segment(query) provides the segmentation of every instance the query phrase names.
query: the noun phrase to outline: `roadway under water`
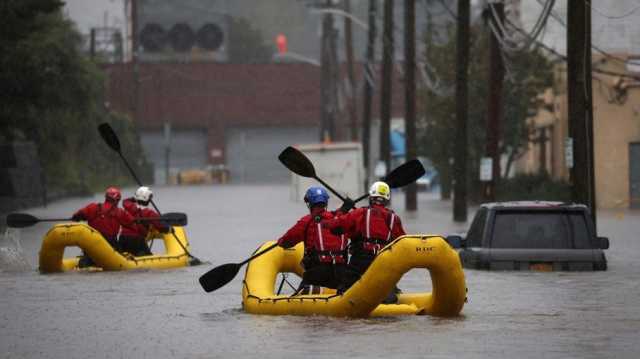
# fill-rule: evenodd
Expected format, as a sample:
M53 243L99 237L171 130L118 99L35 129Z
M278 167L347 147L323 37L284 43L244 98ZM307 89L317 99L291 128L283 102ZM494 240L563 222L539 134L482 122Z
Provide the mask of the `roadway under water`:
M267 316L248 315L241 310L241 271L232 282L212 293L206 294L197 283L198 277L215 266L244 260L264 241L277 238L307 210L303 204L290 201L288 186L221 186L217 187L174 187L156 188L155 199L161 210L168 212L184 211L190 216L187 231L193 255L212 264L174 270L40 275L36 269L41 238L50 226L45 223L8 233L0 243L0 358L224 358L247 357L278 358L319 357L479 358L494 357L513 358L637 358L640 351L640 212L599 212L599 234L611 238L611 249L607 251L609 270L604 272L562 273L465 271L469 296L461 316L449 319L422 316L376 319L343 319L319 317ZM430 194L421 194L419 215L412 219L399 210L408 232L451 234L466 227L451 222L450 207ZM60 200L46 208L36 208L24 211L43 218L68 216L91 199ZM424 291L429 285L428 272L415 270L404 277L399 286L406 291ZM394 205L401 209L403 202L399 194Z

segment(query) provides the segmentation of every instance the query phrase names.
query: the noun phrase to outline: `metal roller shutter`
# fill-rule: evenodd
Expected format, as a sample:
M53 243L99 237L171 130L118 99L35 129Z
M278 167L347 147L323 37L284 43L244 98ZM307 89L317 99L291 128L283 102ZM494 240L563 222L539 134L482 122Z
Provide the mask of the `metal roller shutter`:
M171 134L170 147L170 155L169 162L171 174L175 174L182 170L204 168L207 164L207 132L203 129L194 129L192 130L173 130ZM147 158L154 164L154 171L155 183L159 184L163 184L167 183L166 179L165 150L165 141L163 131L148 131L141 133L141 142Z
M225 130L226 163L230 173L230 180L234 183L288 183L291 174L277 159L278 154L287 146L306 143L316 143L318 139L318 128L314 127L249 127L245 128L229 128Z

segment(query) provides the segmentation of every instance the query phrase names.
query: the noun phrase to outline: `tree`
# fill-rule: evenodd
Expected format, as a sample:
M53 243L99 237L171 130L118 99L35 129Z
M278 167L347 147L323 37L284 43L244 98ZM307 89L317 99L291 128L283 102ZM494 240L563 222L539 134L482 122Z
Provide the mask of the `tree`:
M430 34L430 28L426 29L424 58L427 64L426 70L434 80L432 86L420 91L420 97L425 104L426 111L419 116L419 148L420 154L431 159L440 174L443 200L449 198L451 193L453 146L455 135L455 96L453 89L455 82L455 28L449 26L444 42L441 37L435 42ZM529 129L525 119L537 110L537 96L552 84L552 64L537 48L533 50L507 54L507 76L503 91L503 130L500 146L500 153L506 154L511 162L521 154L528 141ZM486 138L486 97L488 93L488 36L487 29L475 24L471 29L470 52L472 56L469 66L469 121L468 126L469 140L468 159L470 195L470 200L478 200L472 195L481 193L478 176L480 160L484 153Z
M144 167L145 161L131 121L121 116L107 112L104 105L104 77L101 70L89 59L80 53L81 36L74 28L72 23L64 18L60 10L61 2L48 0L22 0L3 2L2 11L11 28L0 35L0 119L0 141L32 141L37 145L49 192L87 190L118 182L120 176L128 176L125 167L119 168L120 162L102 142L97 133L97 125L102 122L111 122L123 131L123 148L133 148L137 150L132 157L133 162Z
M266 63L270 62L274 52L273 46L265 43L261 32L253 27L247 19L241 18L232 18L230 22L229 40L228 43L229 62L234 63Z

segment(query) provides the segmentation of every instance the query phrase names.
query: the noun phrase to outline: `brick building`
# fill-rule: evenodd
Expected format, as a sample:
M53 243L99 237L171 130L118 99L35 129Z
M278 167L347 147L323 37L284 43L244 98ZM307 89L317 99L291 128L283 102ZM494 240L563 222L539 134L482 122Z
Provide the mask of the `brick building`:
M156 182L165 183L166 157L172 171L203 167L207 165L224 164L229 170L233 182L276 182L288 179L289 173L277 160L277 154L288 145L319 142L320 106L320 67L300 63L274 64L169 63L139 63L136 73L133 63L106 65L107 83L107 100L111 110L127 114L134 119L140 131L143 146L156 169ZM393 117L402 117L404 112L403 87L398 77L393 86ZM341 115L336 125L338 141L346 139L348 134L345 104L342 100ZM163 130L166 122L172 125L170 146L166 146ZM373 118L379 117L379 99L374 98Z

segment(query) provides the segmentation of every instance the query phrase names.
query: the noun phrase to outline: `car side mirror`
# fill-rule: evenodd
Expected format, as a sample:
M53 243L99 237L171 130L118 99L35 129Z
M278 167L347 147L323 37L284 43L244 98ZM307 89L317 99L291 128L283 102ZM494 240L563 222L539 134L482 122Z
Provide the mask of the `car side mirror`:
M608 238L606 237L597 237L598 240L600 244L600 249L609 249L610 243Z
M446 240L449 245L455 249L464 248L466 247L466 239L459 235L450 235L446 237Z

